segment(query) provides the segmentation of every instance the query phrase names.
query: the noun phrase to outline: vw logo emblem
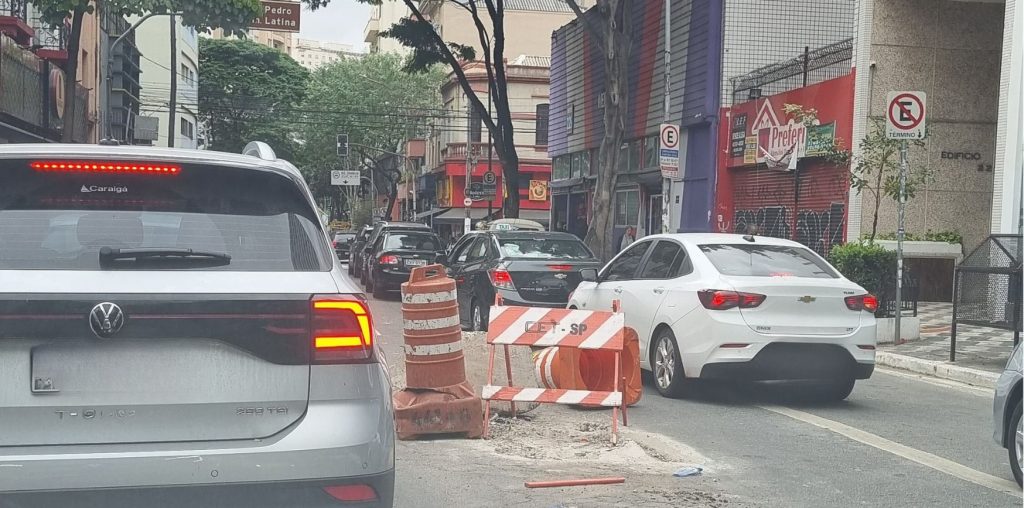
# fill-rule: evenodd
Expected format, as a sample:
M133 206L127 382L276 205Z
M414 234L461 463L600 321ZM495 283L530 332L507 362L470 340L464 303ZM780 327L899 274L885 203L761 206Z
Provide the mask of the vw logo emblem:
M96 336L100 338L107 338L111 337L120 331L124 325L126 320L126 315L118 305L108 302L103 302L94 306L89 315L89 324L91 329Z

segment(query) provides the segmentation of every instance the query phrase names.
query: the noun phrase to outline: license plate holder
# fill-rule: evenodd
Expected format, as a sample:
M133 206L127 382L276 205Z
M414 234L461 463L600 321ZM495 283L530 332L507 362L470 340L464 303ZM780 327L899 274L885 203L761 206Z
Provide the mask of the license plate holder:
M405 266L409 266L413 267L424 266L427 264L427 261L423 259L405 259L404 262Z

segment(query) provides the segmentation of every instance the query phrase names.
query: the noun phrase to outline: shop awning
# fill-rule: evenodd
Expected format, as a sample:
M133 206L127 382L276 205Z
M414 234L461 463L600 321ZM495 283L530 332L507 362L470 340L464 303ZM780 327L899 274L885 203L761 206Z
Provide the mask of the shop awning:
M451 208L433 218L433 222L436 224L458 224L465 220L465 208ZM487 210L482 208L470 208L470 216L472 220L477 221L487 218Z
M550 215L550 210L520 210L519 214L519 218L535 221L545 225L549 225Z
M418 213L416 214L415 219L419 220L433 216L444 212L450 209L448 208L432 208L432 209Z

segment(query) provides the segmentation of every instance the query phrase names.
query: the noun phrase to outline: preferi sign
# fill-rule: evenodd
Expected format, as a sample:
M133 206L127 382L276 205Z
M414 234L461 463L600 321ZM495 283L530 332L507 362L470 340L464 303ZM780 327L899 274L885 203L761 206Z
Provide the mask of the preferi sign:
M678 176L679 166L679 145L680 139L679 130L679 126L674 124L661 124L660 131L660 163L662 175L667 178L672 178Z
M249 28L273 31L294 32L300 32L300 21L301 3L290 1L281 1L263 0L261 3L261 14L249 24Z
M360 180L360 171L331 170L331 184L337 186L355 186L359 184Z
M926 135L926 93L919 91L892 91L887 94L886 125L886 134L889 139L923 139Z

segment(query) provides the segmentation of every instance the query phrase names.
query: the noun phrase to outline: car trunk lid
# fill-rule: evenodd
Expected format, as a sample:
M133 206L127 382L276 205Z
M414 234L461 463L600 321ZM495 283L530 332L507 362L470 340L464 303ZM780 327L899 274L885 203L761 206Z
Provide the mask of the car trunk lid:
M848 335L857 331L860 326L862 312L850 310L846 305L845 298L859 293L849 283L839 279L802 278L798 277L726 277L726 282L739 292L765 295L764 301L756 307L739 309L744 321L753 330L764 335L804 335L835 336Z
M564 260L552 259L537 260L514 259L504 262L505 269L510 275L515 288L524 301L551 304L563 304L567 302L570 294L574 291L581 281L580 269L589 268L600 268L600 263L596 261Z

